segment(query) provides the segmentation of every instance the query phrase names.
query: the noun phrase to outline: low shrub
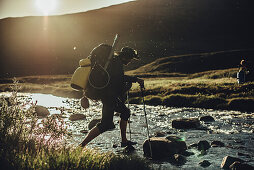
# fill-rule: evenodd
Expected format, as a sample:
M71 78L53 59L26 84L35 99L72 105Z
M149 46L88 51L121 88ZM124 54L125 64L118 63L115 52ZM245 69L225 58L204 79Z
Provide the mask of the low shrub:
M103 153L90 149L84 149L80 148L74 149L70 147L67 147L65 139L68 137L67 128L60 116L55 115L50 116L39 121L34 112L34 105L32 105L30 109L26 110L23 107L23 103L19 102L17 96L17 88L8 99L9 103L2 97L0 101L1 105L0 106L0 169L76 169L111 169L115 170L122 169L135 169L137 168L143 170L150 168L146 161L141 158L117 155L110 153Z

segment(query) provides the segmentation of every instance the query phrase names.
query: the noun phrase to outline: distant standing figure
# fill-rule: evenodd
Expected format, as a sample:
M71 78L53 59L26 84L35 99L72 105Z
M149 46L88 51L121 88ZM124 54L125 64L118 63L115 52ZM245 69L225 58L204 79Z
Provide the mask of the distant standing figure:
M237 74L237 80L239 84L245 83L246 81L246 75L249 74L249 69L248 71L247 65L245 60L241 60L238 73Z

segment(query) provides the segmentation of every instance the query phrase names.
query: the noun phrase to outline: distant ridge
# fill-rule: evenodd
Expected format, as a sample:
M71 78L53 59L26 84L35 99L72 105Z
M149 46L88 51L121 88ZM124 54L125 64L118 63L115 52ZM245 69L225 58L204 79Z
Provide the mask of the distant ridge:
M95 46L102 42L111 44L116 33L120 34L120 39L118 50L123 46L127 45L138 50L142 60L135 65L130 65L127 69L134 69L151 62L159 58L169 56L216 51L222 51L234 49L242 49L253 48L254 44L254 27L252 23L252 17L254 13L251 0L240 1L236 0L193 0L189 1L185 0L140 0L82 13L64 15L60 16L40 17L9 18L0 20L0 64L1 62L0 72L3 77L10 76L44 74L71 74L77 66L80 59L86 57L92 49ZM72 50L75 46L78 50Z
M183 55L164 57L156 60L137 69L129 71L128 74L145 75L167 75L167 73L179 73L176 75L187 74L191 74L196 73L213 70L218 70L236 68L238 67L241 60L244 59L249 62L253 67L254 61L254 49L247 49L245 50L236 50L224 51L205 53L193 54ZM173 74L168 74L171 75Z

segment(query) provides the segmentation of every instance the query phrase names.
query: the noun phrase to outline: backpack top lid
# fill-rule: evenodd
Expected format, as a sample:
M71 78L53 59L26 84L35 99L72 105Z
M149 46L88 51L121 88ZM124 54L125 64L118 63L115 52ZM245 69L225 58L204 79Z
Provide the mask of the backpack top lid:
M91 51L89 56L91 60L92 65L96 63L102 65L100 66L104 66L107 61L112 48L113 47L107 44L101 43L103 44L101 44L97 46Z

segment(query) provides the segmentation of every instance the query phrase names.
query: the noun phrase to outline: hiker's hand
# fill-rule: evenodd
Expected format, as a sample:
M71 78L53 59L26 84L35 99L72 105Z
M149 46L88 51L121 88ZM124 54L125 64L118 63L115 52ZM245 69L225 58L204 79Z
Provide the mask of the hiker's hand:
M144 80L143 79L139 79L139 77L137 81L142 89L143 87L144 89Z

